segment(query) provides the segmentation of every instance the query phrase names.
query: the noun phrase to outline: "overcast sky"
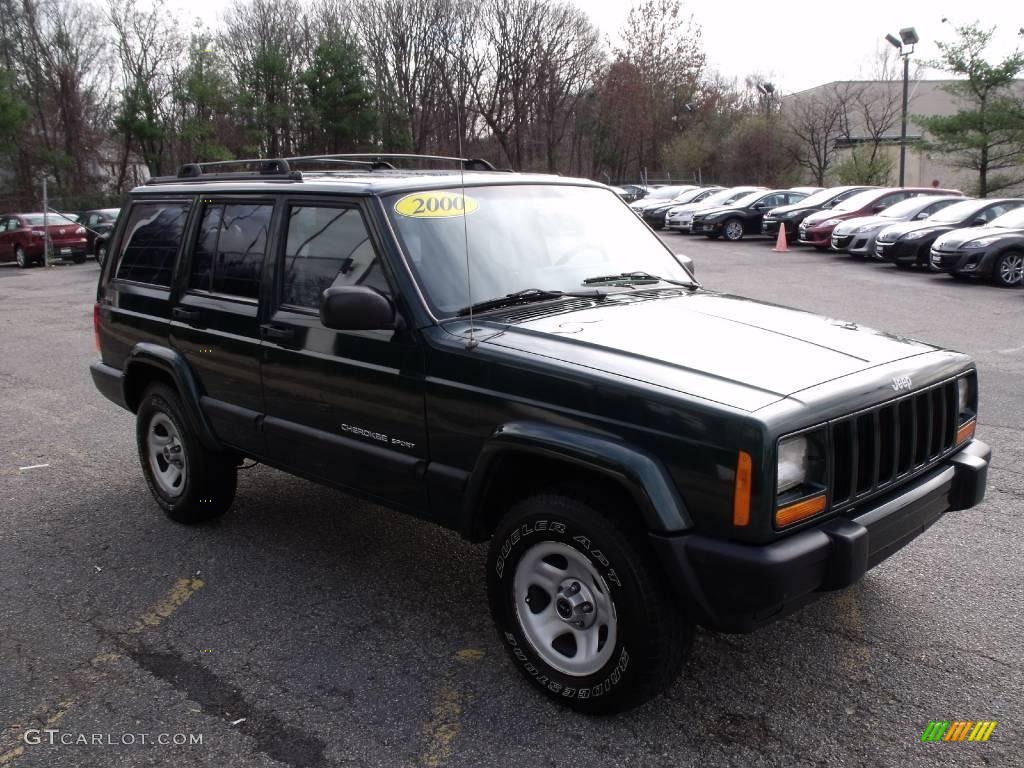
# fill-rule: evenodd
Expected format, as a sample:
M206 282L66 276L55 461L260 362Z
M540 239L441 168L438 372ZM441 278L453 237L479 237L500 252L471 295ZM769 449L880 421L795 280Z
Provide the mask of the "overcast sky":
M729 78L741 78L756 71L775 83L782 92L793 92L829 81L868 77L875 52L890 46L883 39L887 31L897 35L900 27L915 26L922 41L912 61L922 61L937 56L935 40L950 40L954 29L941 21L944 16L957 25L980 19L985 25L998 27L991 52L1004 56L1024 41L1017 33L1024 24L1024 13L1022 4L1001 0L859 0L852 2L834 0L694 0L686 4L703 30L703 38L709 66ZM629 8L629 0L569 0L587 12L602 32L613 39ZM223 0L170 0L168 4L182 8L183 22L196 15L213 26L228 4ZM924 76L942 76L934 72L923 72Z

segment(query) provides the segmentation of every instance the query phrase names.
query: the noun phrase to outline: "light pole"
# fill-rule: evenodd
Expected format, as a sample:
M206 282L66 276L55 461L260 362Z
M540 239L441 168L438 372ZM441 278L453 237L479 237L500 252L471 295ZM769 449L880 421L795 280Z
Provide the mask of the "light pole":
M899 186L904 187L905 181L906 144L908 108L909 64L909 57L914 51L914 47L919 41L918 35L913 27L907 27L900 30L898 38L891 34L886 34L885 39L898 50L898 54L903 60L903 84L900 152ZM905 50L905 46L909 46L909 50Z

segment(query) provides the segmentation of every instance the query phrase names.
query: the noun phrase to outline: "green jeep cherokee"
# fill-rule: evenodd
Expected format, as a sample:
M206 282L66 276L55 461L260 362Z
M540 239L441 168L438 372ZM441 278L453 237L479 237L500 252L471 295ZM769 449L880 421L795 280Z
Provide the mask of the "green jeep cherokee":
M975 365L965 355L849 323L702 289L685 259L675 256L607 187L585 180L496 172L481 161L459 159L460 170L400 170L381 158L337 157L262 161L256 171L223 173L195 164L130 192L99 281L94 318L100 359L90 370L101 393L137 415L136 435L143 473L158 504L175 521L195 524L221 515L232 505L239 462L249 458L449 527L471 541L491 541L486 572L490 609L514 665L547 696L592 714L619 711L647 700L674 681L697 624L723 632L746 632L797 609L824 592L847 587L951 510L971 508L983 499L990 448L974 438L978 397Z

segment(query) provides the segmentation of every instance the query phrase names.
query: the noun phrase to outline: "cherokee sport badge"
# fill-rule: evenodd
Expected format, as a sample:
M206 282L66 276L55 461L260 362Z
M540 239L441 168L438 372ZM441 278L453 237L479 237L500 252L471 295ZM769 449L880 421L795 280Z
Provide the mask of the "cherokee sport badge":
M912 389L912 380L910 376L906 375L893 377L891 386L893 390L897 392Z

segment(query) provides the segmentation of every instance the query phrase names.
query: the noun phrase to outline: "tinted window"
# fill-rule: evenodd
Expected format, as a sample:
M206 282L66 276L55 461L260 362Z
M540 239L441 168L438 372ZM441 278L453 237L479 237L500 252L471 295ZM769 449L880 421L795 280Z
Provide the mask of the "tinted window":
M124 244L116 276L121 279L170 287L175 259L184 229L190 206L188 202L138 203L131 208L125 232Z
M228 205L210 205L204 210L190 269L189 288L258 299L260 278L273 209L272 205Z
M386 294L390 293L382 268L359 210L354 208L307 206L295 206L290 209L286 247L284 257L281 303L318 309L321 294L326 288L344 285L368 285Z

